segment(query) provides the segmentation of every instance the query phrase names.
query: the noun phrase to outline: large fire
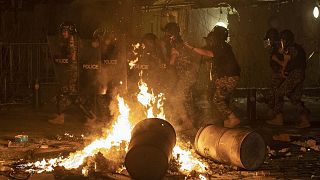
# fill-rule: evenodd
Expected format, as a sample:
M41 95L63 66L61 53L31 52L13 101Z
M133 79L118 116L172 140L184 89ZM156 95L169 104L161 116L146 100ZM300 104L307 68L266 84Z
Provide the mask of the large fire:
M123 98L118 95L117 97L119 114L115 122L110 129L104 136L95 140L84 148L85 149L70 154L69 157L64 158L62 157L30 163L23 165L29 171L38 173L54 171L54 167L60 166L69 169L74 169L79 167L84 164L86 158L91 157L102 151L105 151L112 148L119 148L124 143L127 149L131 136L131 131L134 126L129 119L130 109ZM163 106L164 94L155 95L148 87L146 83L141 80L138 85L139 85L140 92L137 96L137 100L146 108L145 118L153 118L155 117L165 119L165 115ZM201 173L205 173L207 165L198 159L184 146L183 142L178 139L177 144L173 150L173 156L178 162L180 166L180 172L184 174L189 174L192 170ZM85 166L82 170L83 175L87 175L88 169ZM205 179L205 176L200 174L199 179ZM156 107L156 113L154 110Z

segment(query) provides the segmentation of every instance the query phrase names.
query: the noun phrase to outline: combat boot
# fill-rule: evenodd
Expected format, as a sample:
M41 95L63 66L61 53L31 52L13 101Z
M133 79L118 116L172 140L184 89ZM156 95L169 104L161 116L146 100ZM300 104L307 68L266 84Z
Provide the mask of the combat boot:
M298 128L306 128L310 127L309 116L309 114L305 113L301 114L300 114L298 123L297 123L295 127Z
M271 125L282 126L283 124L283 114L281 113L277 114L275 116L272 120L266 121L266 123Z
M224 121L224 127L230 128L234 128L236 126L240 124L240 119L236 117L234 113L231 113L228 117L228 119Z
M60 114L56 114L54 118L48 120L49 123L54 124L64 124L64 113Z

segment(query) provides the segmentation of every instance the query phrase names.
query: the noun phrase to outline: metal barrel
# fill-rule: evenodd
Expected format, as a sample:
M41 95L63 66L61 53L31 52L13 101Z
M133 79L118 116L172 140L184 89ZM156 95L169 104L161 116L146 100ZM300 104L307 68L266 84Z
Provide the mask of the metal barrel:
M195 147L197 152L201 155L212 159L222 163L234 165L243 168L247 170L254 170L260 167L260 165L264 163L266 152L266 147L265 142L261 135L252 130L246 129L232 129L221 127L214 125L209 125L200 129L197 133L195 140Z
M156 118L149 118L139 122L132 131L132 136L129 145L128 151L125 158L125 166L132 178L140 180L141 179L162 179L166 172L169 167L169 164L172 152L176 142L176 134L174 129L170 123L164 120Z

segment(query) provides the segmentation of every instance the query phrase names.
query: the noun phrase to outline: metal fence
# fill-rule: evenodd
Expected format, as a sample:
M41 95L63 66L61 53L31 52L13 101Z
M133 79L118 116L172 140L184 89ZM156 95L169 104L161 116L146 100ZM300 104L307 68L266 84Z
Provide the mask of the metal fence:
M0 104L9 103L15 103L29 101L33 91L35 83L38 81L39 83L46 84L46 83L53 84L55 83L53 63L49 50L47 43L2 43L0 46L0 78L1 82L0 87Z

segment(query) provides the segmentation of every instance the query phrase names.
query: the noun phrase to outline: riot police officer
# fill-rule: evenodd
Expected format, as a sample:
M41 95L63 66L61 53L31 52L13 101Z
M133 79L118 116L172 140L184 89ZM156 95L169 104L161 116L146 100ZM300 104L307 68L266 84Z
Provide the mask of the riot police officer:
M55 69L57 78L59 84L57 96L56 97L57 113L55 118L49 120L50 123L57 124L64 124L64 112L68 106L70 106L77 99L76 94L77 96L79 85L78 87L79 80L78 75L79 77L78 64L78 40L77 31L75 25L69 22L63 22L59 27L59 52L56 54L54 56Z
M97 77L98 94L97 97L97 112L99 119L108 122L111 118L111 114L109 106L111 102L113 94L114 89L120 85L120 81L124 81L121 78L121 65L119 62L119 46L117 33L111 28L104 27L100 27L94 32L92 46L97 49L97 53L96 57L100 63L99 71Z
M80 95L79 90L79 37L76 28L74 24L70 22L63 22L59 27L59 37L58 52L54 54L54 58L55 72L58 82L58 89L56 99L57 113L54 118L50 119L49 118L49 122L55 124L63 124L65 111L72 105L79 107L84 114L87 119L95 119L94 115L90 108L86 107L87 101L84 97Z
M161 87L161 74L162 66L164 62L164 57L162 54L161 49L159 45L158 39L156 35L152 33L146 33L142 38L141 43L139 43L139 47L134 50L136 54L132 54L132 59L136 59L138 61L133 64L129 64L128 72L129 84L128 89L134 93L138 90L138 83L141 78L143 82L147 83L148 87L151 87L155 93L159 93L163 90Z
M167 63L167 72L170 77L165 78L171 81L167 81L170 91L167 99L174 108L174 112L171 112L172 114L173 123L176 123L175 126L177 129L182 130L193 129L193 122L192 118L193 112L193 107L191 90L196 78L196 70L194 65L192 61L192 57L189 53L186 47L184 46L182 38L180 34L180 28L178 24L173 22L169 22L171 23L167 23L163 29L164 33L164 36L162 40L163 53L166 59Z

